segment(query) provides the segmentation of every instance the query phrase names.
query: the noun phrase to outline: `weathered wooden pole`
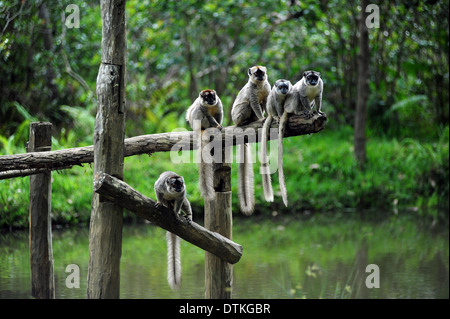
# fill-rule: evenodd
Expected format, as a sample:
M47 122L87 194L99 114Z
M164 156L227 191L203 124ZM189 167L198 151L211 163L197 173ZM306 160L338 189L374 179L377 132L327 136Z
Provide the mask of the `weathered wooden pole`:
M39 174L30 176L30 193L29 216L29 239L32 297L39 299L55 299L54 269L52 245L51 212L51 171L46 171ZM43 123L35 122L30 124L30 134L28 146L28 152L39 152L51 150L51 137L52 123Z
M232 238L232 203L231 180L231 147L222 147L222 162L214 163L214 177L215 199L211 201L205 200L205 228L218 233L231 240ZM205 299L231 299L232 294L233 272L233 266L226 261L208 252L205 252Z
M126 43L125 0L101 0L102 28L102 62L98 73L96 90L98 102L94 133L94 176L101 171L123 179L124 152L125 110L125 79ZM123 207L111 202L103 201L100 195L94 192L93 195L90 225L89 254L89 260L87 286L87 298L119 298L120 292L120 264L122 241Z

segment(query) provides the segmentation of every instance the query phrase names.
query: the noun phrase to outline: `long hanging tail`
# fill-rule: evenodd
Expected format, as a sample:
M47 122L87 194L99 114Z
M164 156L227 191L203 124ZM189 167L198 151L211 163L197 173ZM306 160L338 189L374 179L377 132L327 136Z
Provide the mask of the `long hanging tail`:
M284 173L283 166L283 138L286 125L288 117L288 113L284 112L280 120L279 128L278 141L278 167L279 181L280 189L283 201L286 207L288 207L287 189L286 189Z
M260 172L262 176L262 182L265 199L269 202L273 202L274 198L270 171L268 161L268 138L269 130L273 117L269 114L263 126L262 138L261 149L262 154L261 159L261 163Z
M180 238L170 232L166 232L166 237L168 254L168 277L167 275L169 285L172 290L178 290L181 286L181 270L180 247Z
M245 143L238 146L240 160L239 161L238 188L238 196L240 203L241 211L246 215L251 215L253 212L255 203L254 194L254 180L253 165L251 159L251 151L249 143Z
M215 197L215 192L213 182L213 158L211 155L211 149L212 148L208 147L209 140L203 137L202 133L199 135L200 143L197 145L201 145L197 153L198 158L199 170L199 184L201 195L207 200L213 200Z

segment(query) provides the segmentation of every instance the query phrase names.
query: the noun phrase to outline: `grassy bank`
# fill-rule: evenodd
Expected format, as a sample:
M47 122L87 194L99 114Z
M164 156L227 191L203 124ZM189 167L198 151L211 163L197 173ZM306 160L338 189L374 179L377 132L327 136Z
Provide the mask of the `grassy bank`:
M284 142L285 149L284 164L290 207L285 208L279 195L277 174L273 175L275 203L264 202L259 171L259 163L255 165L255 179L256 213L265 214L275 214L306 211L332 211L341 212L365 210L388 211L407 211L419 216L428 215L433 219L446 218L443 208L448 207L449 177L449 139L448 126L437 141L425 142L407 138L399 140L376 137L369 137L367 147L368 162L364 169L358 168L353 157L353 133L351 128L345 127L336 130L327 129L315 135L287 138ZM52 206L53 220L59 224L70 224L87 223L89 219L92 190L92 168L88 165L53 173L52 196ZM195 163L181 164L172 163L169 153L159 153L151 156L143 155L125 159L125 181L144 194L154 198L153 183L162 171L172 170L184 176L187 186L190 199L194 207L194 212L201 213L203 204L197 185L197 169ZM28 222L29 177L0 181L0 227L26 227ZM232 165L233 212L238 213L237 188L237 164ZM24 152L24 149L12 148L15 153ZM73 144L63 145L72 148ZM1 154L7 153L5 147ZM62 145L55 145L55 150Z

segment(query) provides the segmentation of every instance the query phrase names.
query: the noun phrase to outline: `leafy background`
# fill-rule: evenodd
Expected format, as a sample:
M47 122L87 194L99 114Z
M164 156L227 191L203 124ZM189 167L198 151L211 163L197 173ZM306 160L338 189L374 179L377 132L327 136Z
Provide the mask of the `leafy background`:
M312 136L285 139L285 168L290 202L296 211L355 211L373 209L379 212L405 210L434 221L448 218L448 179L449 48L448 1L380 2L380 29L369 29L370 56L367 137L368 162L364 170L358 167L353 156L353 130L356 96L358 37L357 26L360 9L359 1L238 1L146 1L128 0L127 5L127 136L165 132L186 126L184 112L203 88L214 88L222 99L225 109L225 124L231 124L229 113L234 97L247 80L245 73L248 67L257 64L268 66L270 83L281 77L296 82L304 70L313 69L321 72L325 87L323 108L329 119L325 130ZM96 108L95 85L101 57L101 28L100 7L98 2L69 1L80 8L80 28L68 29L64 23L67 3L54 0L36 1L7 0L0 3L0 155L25 152L29 123L33 121L51 121L54 125L53 149L91 145ZM54 175L52 206L55 221L61 223L84 223L88 221L91 197L92 169L87 165ZM126 159L125 178L134 187L151 197L153 182L162 170L173 169L186 177L194 207L201 212L202 201L196 186L197 178L194 164L172 165L168 154L155 154L150 158L143 156ZM28 178L0 181L0 226L5 227L24 227L27 222ZM279 202L265 203L261 195L259 176L256 173L257 214L289 213ZM233 191L237 180L233 174ZM236 195L233 204L237 213Z

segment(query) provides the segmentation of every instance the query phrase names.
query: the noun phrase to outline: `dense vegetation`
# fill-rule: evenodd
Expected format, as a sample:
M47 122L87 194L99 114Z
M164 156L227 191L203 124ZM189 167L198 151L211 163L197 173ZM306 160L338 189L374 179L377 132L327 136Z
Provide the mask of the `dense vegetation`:
M405 209L414 213L447 218L446 210L436 208L448 207L449 174L449 137L448 133L449 99L449 46L448 1L432 1L384 2L380 4L380 28L369 29L370 67L367 130L367 162L364 169L356 165L353 154L353 128L356 96L359 1L263 1L255 2L235 0L219 1L146 1L128 0L127 5L128 54L127 77L127 136L164 132L186 126L183 113L202 88L215 88L225 105L225 124L230 124L229 110L234 98L247 79L246 71L249 66L259 64L267 66L271 83L279 77L297 81L305 69L314 69L321 72L325 87L323 108L329 119L326 130L312 136L285 139L285 168L291 208L286 210L278 200L272 204L264 202L256 173L257 210L262 213L297 211L353 211L372 209L394 212ZM101 28L100 9L97 2L71 1L80 8L80 28L67 28L62 19L71 13L58 0L34 1L7 0L0 2L0 139L0 155L25 152L29 123L36 120L52 122L55 126L53 149L91 145L96 105L94 90L101 54ZM89 214L93 171L87 166L54 174L52 206L55 221L63 223L87 222ZM199 212L202 204L196 184L195 164L173 165L167 153L126 159L125 180L145 194L152 195L153 182L162 170L173 169L186 177L193 202ZM0 181L0 226L24 226L27 222L28 178Z

